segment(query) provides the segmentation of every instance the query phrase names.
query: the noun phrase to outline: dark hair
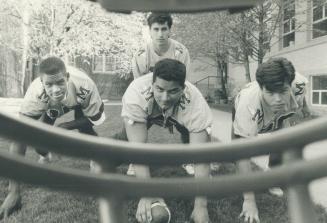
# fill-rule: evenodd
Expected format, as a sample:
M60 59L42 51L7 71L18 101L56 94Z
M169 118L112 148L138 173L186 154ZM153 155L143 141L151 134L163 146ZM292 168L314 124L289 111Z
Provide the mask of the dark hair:
M45 74L50 75L59 74L57 73L62 72L66 73L66 68L64 63L60 58L53 56L51 57L49 57L41 61L39 67L39 74Z
M256 72L256 79L258 83L261 88L264 86L267 90L273 92L277 92L282 90L285 82L290 86L295 77L295 69L291 62L285 58L281 57L278 58L272 58L268 60L268 61L261 64L258 68Z
M183 87L184 87L186 76L186 66L181 62L177 60L167 58L159 61L155 64L153 74L153 83L155 82L157 77L158 77L167 81L173 81L177 82Z
M148 16L147 21L148 25L151 29L152 24L154 23L165 24L166 21L170 30L171 27L173 22L172 19L171 15L168 13L152 13Z

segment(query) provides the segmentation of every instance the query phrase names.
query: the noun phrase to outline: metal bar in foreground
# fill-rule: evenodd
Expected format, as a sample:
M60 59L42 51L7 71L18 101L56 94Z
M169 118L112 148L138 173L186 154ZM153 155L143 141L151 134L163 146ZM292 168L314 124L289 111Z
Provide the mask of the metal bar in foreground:
M308 189L308 182L304 182L295 184L294 185L290 184L287 191L288 197L288 205L290 218L292 223L318 223L316 215L314 209L314 205L310 196ZM285 163L288 164L302 159L302 151L293 149L288 151L284 152L283 158Z

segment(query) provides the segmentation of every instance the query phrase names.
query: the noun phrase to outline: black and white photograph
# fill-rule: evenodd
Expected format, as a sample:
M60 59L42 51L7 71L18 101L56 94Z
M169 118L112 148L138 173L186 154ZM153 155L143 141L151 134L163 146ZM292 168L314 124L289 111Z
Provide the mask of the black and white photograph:
M327 0L0 0L0 222L11 223L327 223Z

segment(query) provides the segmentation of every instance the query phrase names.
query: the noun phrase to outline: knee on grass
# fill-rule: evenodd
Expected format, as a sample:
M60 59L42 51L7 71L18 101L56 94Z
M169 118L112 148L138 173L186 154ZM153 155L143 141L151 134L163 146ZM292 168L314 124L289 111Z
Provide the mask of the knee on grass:
M35 151L40 155L44 157L48 155L50 153L46 150L41 148L35 148Z

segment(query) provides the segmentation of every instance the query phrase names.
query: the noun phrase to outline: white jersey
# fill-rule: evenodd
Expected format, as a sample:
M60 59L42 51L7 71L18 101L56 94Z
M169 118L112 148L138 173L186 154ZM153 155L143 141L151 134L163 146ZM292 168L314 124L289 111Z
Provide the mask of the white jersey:
M307 85L309 82L307 78L300 74L301 73L296 72L294 81L292 83L292 89L297 102L300 108L304 107L303 106L303 102L305 97L307 86Z
M170 119L170 123L175 123L174 126L178 125L186 128L191 133L196 133L205 130L210 134L213 120L211 111L207 103L197 88L188 81L185 82L185 87L184 92L178 104L171 108L163 115L155 102L152 87L153 73L149 73L133 81L127 89L122 100L122 117L128 119L129 122L140 122L149 124L150 120L152 123L167 127L165 121ZM165 120L159 120L159 116L165 116Z
M65 98L60 103L53 102L47 94L42 84L40 77L37 78L32 82L27 91L20 109L20 113L32 117L39 117L46 112L50 118L55 118L59 117L78 106L81 106L83 113L94 125L101 125L105 119L104 106L95 83L83 72L77 68L67 67L67 71L69 74L67 85L67 90Z
M277 114L273 114L268 106L263 103L261 89L259 85L256 81L250 83L245 86L245 88L240 91L235 100L235 115L233 123L233 128L234 134L243 137L251 137L255 136L259 134L270 132L277 130L281 128L289 126L288 119L300 109L303 107L303 102L305 94L306 84L308 83L307 79L298 73L297 72L295 78L292 83L291 90L292 88L290 102L285 110L286 112L281 113Z
M145 46L138 50L137 54L133 56L132 63L132 70L134 78L135 79L143 75L153 71L153 69L156 63L161 60L166 58L175 59L185 64L187 70L189 69L190 63L190 58L189 53L186 47L182 44L172 39L169 39L170 44L169 48L166 53L160 56L154 51L152 42L147 43Z

